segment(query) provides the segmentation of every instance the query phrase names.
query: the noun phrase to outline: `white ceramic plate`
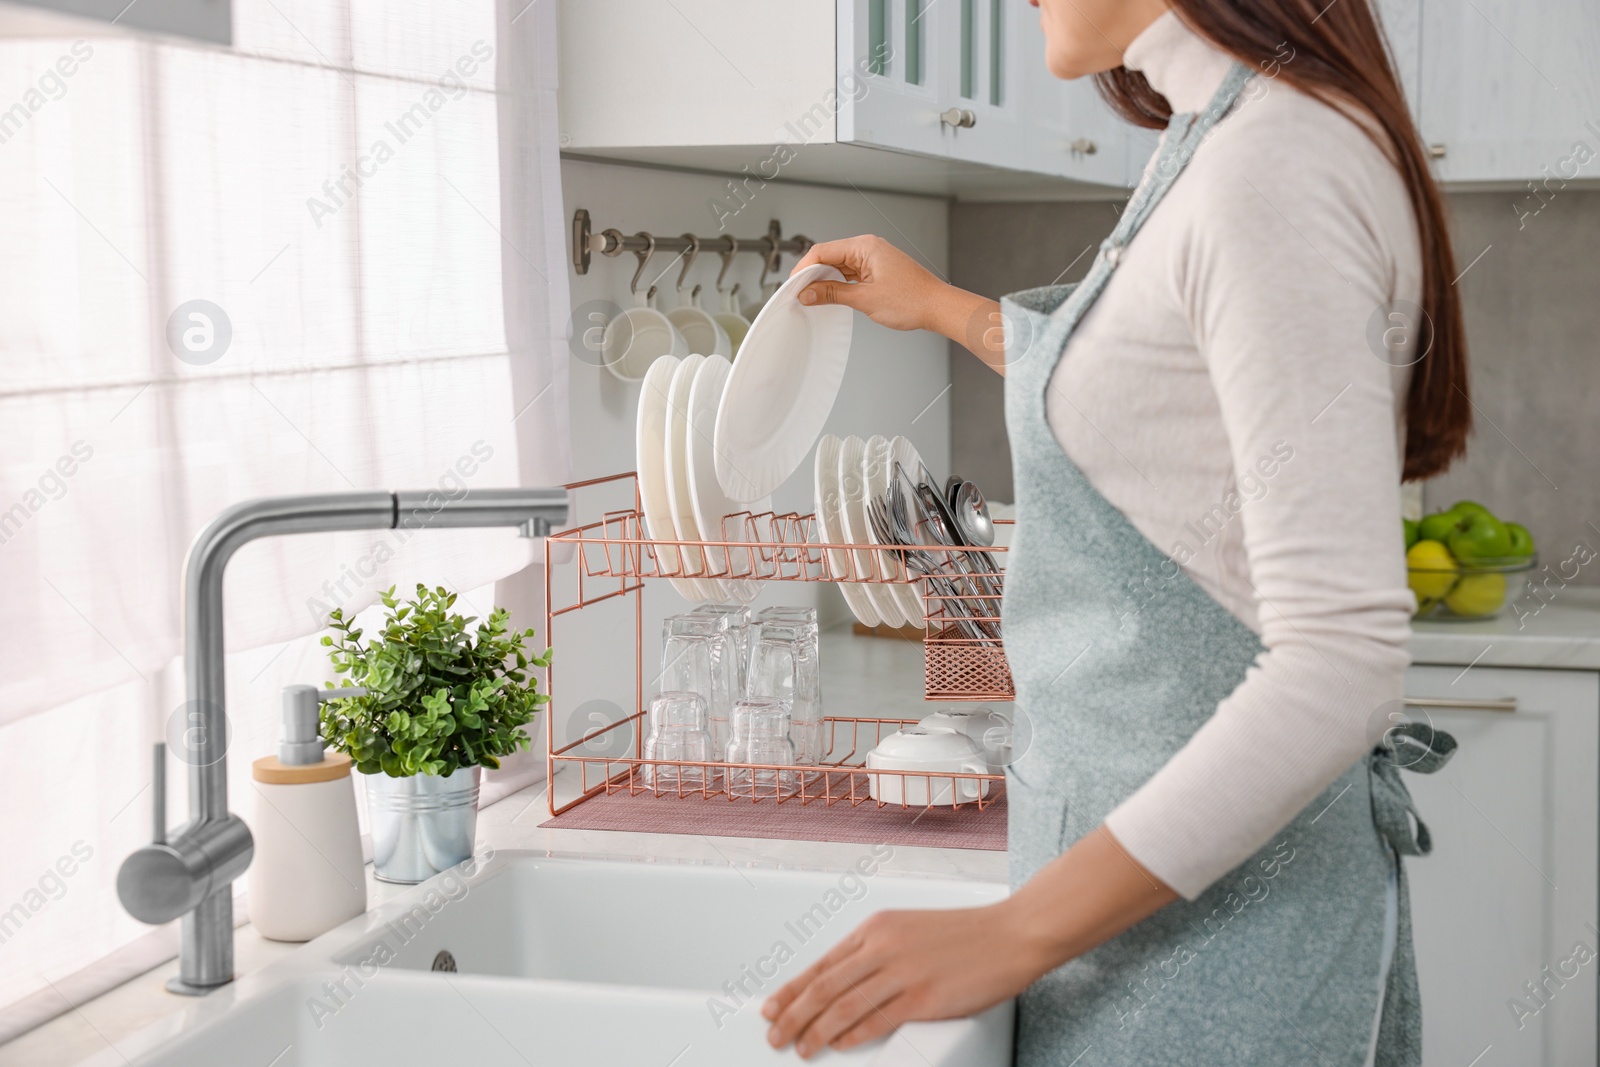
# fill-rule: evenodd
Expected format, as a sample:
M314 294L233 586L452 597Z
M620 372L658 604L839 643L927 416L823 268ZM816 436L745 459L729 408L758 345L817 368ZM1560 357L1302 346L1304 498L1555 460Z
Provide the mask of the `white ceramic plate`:
M665 466L671 516L680 538L686 541L701 540L702 536L694 513L692 492L688 479L688 453L687 449L689 398L693 381L706 356L691 353L681 361L674 372L668 391L665 444L666 461ZM715 578L691 577L686 581L697 590L697 602L724 600L721 582ZM691 576L705 571L705 560L700 548L685 545L681 550L683 570Z
M872 541L867 532L865 462L866 444L860 438L852 436L845 439L840 454L839 477L843 524L847 542L858 545L870 545ZM883 584L868 580L860 587L867 595L884 626L899 627L906 623L894 597ZM856 575L870 578L881 576L877 554L870 549L853 551Z
M740 512L762 513L771 510L770 498L743 504L730 500L722 490L715 473L714 427L717 407L731 368L730 360L720 355L710 355L703 360L693 378L688 400L687 475L694 517L702 539L713 541L744 541L750 536L743 519L724 519ZM708 569L713 572L751 573L751 562L749 550L708 547L706 551ZM721 590L733 603L749 603L759 592L759 584L753 580L719 579Z
M826 434L818 440L814 472L814 487L817 517L825 543L836 544L847 542L841 518L842 499L838 485L839 459L842 443L836 435ZM862 586L851 582L838 582L838 586L852 611L864 626L877 626L880 620ZM828 550L829 570L836 575L850 572L849 553L843 550Z
M893 467L894 449L890 440L881 436L874 436L867 442L864 460L864 474L869 500L883 501L887 498ZM879 587L879 591L892 596L907 625L922 628L924 623L922 604L915 585L893 584ZM897 580L905 576L905 569L899 557L891 552L881 552L877 554L879 566L886 577ZM867 531L873 543L882 544L869 521Z
M889 470L891 478L896 477L896 466L903 469L914 483L926 469L914 445L905 436L897 436L891 440L889 456L890 462ZM915 603L915 616L911 624L926 629L926 608L923 598L925 583L920 580L908 588Z
M667 412L670 384L680 362L677 356L661 356L651 364L643 379L636 421L636 468L647 536L653 539L672 541L679 537L672 515L666 466ZM680 569L680 556L674 546L659 546L655 551L660 570L668 574ZM685 578L670 578L673 588L688 600L699 602L699 587Z
M768 496L804 461L830 413L846 368L853 325L852 310L837 304L809 308L798 303L798 292L814 281L844 279L834 267L816 263L790 277L764 305L743 341L719 408L716 423L716 473L726 494L733 500L749 502Z

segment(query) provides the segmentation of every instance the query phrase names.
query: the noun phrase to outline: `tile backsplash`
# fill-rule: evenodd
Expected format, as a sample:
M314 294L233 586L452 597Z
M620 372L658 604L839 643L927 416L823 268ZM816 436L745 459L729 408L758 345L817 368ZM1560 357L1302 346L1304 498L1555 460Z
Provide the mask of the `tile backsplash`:
M1579 543L1600 551L1600 286L1600 190L1568 190L1537 200L1516 192L1473 192L1448 194L1468 334L1476 427L1467 455L1450 472L1424 485L1424 500L1431 510L1468 496L1529 527L1540 545L1542 561L1554 565L1570 558ZM1086 272L1095 245L1113 228L1121 202L957 203L950 210L951 282L992 297L1045 283L1075 281ZM1010 459L1005 434L1001 380L961 349L951 346L951 384L961 402L952 406L951 444L953 468L976 481L997 501L1012 498ZM1600 585L1600 558L1577 569L1576 584Z

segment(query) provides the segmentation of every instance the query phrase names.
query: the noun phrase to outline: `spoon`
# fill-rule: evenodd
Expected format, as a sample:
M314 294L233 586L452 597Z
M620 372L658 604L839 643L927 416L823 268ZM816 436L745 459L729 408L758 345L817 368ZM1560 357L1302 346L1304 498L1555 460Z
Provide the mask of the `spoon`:
M974 482L963 481L956 487L952 509L955 524L967 543L980 546L993 546L995 539L995 530L984 496Z

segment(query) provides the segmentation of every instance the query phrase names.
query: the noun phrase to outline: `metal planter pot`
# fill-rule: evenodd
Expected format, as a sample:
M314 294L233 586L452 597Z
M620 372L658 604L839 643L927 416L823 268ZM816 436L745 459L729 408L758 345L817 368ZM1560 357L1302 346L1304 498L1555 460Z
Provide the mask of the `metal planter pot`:
M374 863L374 876L382 882L417 884L470 858L473 852L480 777L479 766L463 767L447 777L421 775L397 778L381 773L364 776Z

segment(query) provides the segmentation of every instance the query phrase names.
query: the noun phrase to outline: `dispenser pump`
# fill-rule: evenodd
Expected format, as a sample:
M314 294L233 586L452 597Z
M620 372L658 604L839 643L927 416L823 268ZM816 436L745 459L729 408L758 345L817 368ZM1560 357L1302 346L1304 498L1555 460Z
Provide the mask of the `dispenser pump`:
M282 691L282 737L277 752L281 763L287 766L318 764L324 759L324 745L320 735L320 703L330 700L364 696L367 691L361 687L348 687L333 689L319 689L313 685L297 684L284 687Z

